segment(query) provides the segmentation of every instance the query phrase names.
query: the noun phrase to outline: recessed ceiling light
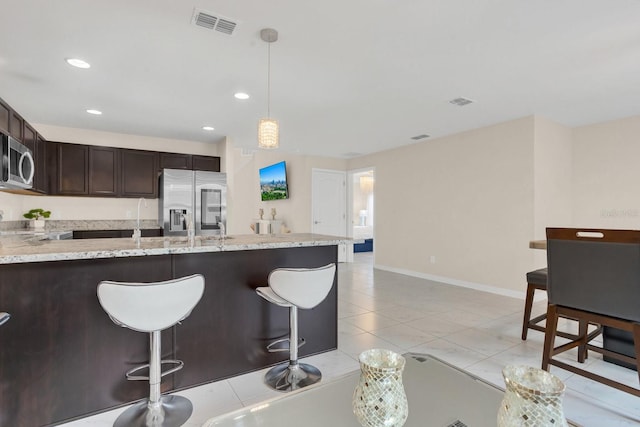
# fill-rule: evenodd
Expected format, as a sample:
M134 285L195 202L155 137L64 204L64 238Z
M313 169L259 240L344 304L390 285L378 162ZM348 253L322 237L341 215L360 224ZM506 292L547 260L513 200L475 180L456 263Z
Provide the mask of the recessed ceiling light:
M243 100L249 99L250 96L246 93L242 92L239 92L234 94L234 97L238 99Z
M213 131L215 130L214 127L208 126L203 126L202 129L206 131Z
M102 115L102 112L98 110L94 109L87 109L86 112L93 115Z
M90 68L90 64L83 60L75 58L67 58L66 61L69 65L79 68L85 69Z

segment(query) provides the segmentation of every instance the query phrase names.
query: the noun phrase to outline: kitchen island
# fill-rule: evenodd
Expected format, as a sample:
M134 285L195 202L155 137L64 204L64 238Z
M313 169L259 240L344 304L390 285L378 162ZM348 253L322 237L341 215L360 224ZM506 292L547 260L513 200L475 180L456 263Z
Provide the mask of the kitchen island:
M142 238L139 246L131 239L94 239L75 241L45 241L34 239L0 241L0 308L12 314L11 320L0 328L0 425L31 426L52 425L132 402L148 395L148 384L143 381L126 381L123 373L132 367L146 362L148 357L148 336L113 324L99 304L96 295L96 285L103 280L146 282L164 280L199 273L205 276L205 292L200 302L182 323L163 332L162 358L177 358L185 361L185 368L163 379L163 391L178 390L260 369L287 359L287 353L268 353L265 347L270 341L288 334L288 310L268 303L256 295L255 288L266 285L269 272L276 267L316 267L337 261L337 245L349 241L344 238L308 234L231 236L224 239L195 239L192 243L183 238ZM337 278L326 300L313 310L300 310L299 321L300 333L308 342L300 351L302 356L337 349Z

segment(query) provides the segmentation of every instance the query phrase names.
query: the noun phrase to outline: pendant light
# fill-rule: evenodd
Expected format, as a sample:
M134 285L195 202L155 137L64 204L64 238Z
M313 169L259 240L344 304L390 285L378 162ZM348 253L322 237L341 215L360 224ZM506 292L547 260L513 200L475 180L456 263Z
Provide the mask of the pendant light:
M279 144L279 126L278 121L270 118L270 45L278 39L278 31L268 28L261 30L260 35L262 40L268 43L268 58L267 93L267 118L260 119L258 126L258 144L259 148L270 149L278 148Z

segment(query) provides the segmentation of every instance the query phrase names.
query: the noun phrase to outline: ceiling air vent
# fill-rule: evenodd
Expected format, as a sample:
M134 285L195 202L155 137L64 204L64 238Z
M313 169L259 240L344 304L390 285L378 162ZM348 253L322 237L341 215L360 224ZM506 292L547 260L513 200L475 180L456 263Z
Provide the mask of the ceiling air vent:
M417 135L410 138L413 140L419 140L424 139L429 137L431 135L424 134L420 134L422 135Z
M195 25L212 30L223 33L228 35L232 35L237 25L237 23L227 18L207 12L195 9L194 10L192 21Z
M471 100L463 97L459 97L449 101L449 103L459 106L464 106L472 103L475 102Z

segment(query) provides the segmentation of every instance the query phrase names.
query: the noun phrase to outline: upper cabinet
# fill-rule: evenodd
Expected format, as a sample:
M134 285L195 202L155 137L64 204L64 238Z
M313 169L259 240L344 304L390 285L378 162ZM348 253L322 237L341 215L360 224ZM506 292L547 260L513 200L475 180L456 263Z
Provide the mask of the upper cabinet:
M115 197L119 195L118 191L119 153L118 149L110 147L94 146L90 146L88 154L89 163L88 168L88 194L101 197Z
M48 143L40 134L36 133L36 138L34 155L35 163L35 170L33 186L33 190L40 193L47 194L49 193L49 185L48 162L49 162L48 155Z
M9 134L19 141L24 142L24 121L22 117L18 113L11 109L10 115L9 130Z
M138 150L120 149L122 162L121 171L121 186L120 197L139 197L158 198L158 152Z
M9 125L11 113L11 108L0 99L0 132L7 134L9 133Z
M219 172L220 170L220 158L218 157L208 156L161 152L159 153L160 169L176 169L197 170Z
M52 163L54 175L52 193L58 195L80 196L89 194L89 185L88 181L89 171L89 147L84 145L61 143L53 143L53 161Z
M172 153L161 152L159 155L159 170L168 169L181 169L192 170L192 156L188 154Z
M199 170L216 172L220 172L220 157L215 157L194 155L192 157L192 170Z

